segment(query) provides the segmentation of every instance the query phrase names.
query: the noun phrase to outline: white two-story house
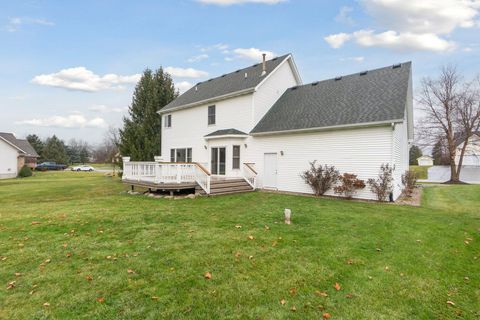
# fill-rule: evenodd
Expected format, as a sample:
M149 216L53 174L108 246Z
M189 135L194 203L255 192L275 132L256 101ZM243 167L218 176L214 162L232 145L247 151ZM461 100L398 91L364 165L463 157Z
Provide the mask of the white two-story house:
M185 180L196 180L207 193L211 193L215 181L244 180L253 188L300 193L312 193L311 189L299 175L309 167L311 161L335 166L340 172L354 173L364 180L376 177L382 164L389 163L394 167L394 189L392 197L396 199L401 193L401 176L408 168L408 146L413 137L411 62L303 85L292 55L288 54L283 56L259 63L197 84L159 111L162 121L161 162L180 163L185 166L193 163L202 169L183 176L175 176L175 183L181 183ZM375 199L367 186L353 197ZM167 173L165 166L162 173L156 172L156 183L166 182L160 176ZM151 177L155 168L147 169ZM208 187L206 178L199 175L208 175Z

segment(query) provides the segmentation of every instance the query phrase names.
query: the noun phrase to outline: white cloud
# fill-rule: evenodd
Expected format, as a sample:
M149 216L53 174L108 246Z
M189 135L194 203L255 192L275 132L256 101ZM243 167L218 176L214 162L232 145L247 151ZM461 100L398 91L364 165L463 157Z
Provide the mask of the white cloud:
M342 6L339 11L338 15L335 18L336 21L350 25L352 25L356 23L350 15L353 11L353 8L348 6Z
M41 85L65 88L71 90L93 92L110 89L123 89L125 84L133 84L139 81L142 75L138 74L125 76L113 74L107 74L100 76L87 69L84 67L76 67L72 68L64 69L56 73L39 75L33 78L31 82Z
M164 69L169 74L174 77L187 78L197 78L206 77L208 76L208 72L203 71L194 69L192 68L184 68L172 67L168 67Z
M73 114L66 116L55 116L43 118L36 118L27 120L17 121L16 124L43 127L75 128L84 128L88 127L99 128L103 128L107 127L107 124L103 118L97 117L88 119L84 116L80 114Z
M350 34L344 33L337 33L339 34L335 34L324 37L324 40L333 48L340 48L346 42L351 39L352 36Z
M37 19L25 17L12 17L14 18L10 18L8 23L6 26L6 30L10 32L14 32L18 31L21 27L23 25L37 25L48 26L52 26L56 25L52 22L44 19Z
M262 50L255 48L238 48L231 51L236 55L235 58L239 58L248 59L254 61L261 61L262 59L262 54L266 54L266 59L271 59L275 57L277 53L271 52L273 51ZM232 61L235 57L226 57L225 60L228 61Z
M267 4L271 5L276 4L287 1L288 0L198 0L196 1L205 4L211 4L215 5L226 6L240 4L252 3L263 4Z
M217 44L200 48L200 51L203 52L208 52L214 50L219 50L221 51L226 50L230 47L226 44L220 43Z
M201 55L194 56L188 59L187 61L190 63L198 62L204 60L208 59L209 57L209 55L207 54L199 54Z
M465 28L470 28L475 26L480 7L480 1L476 0L426 0L416 1L394 0L361 0L360 2L366 9L369 14L379 23L386 28L400 32L423 33L448 34L458 27Z
M354 57L350 57L339 59L342 61L353 61L358 62L360 63L365 61L365 57L361 56L358 56Z
M467 52L471 52L474 50L470 47L466 47L462 49L464 50L462 51Z
M94 105L90 107L87 109L94 112L105 113L120 113L124 112L128 110L128 107L109 107L105 105Z
M377 24L385 30L378 32L371 30L359 30L349 34L343 33L333 34L324 38L332 48L340 48L345 42L353 40L359 45L366 47L380 47L400 51L422 51L443 52L450 51L456 48L456 43L447 37L457 28L470 28L475 27L480 10L480 0L428 0L416 1L394 0L359 0L369 15L373 17Z
M182 93L186 91L192 87L193 85L193 84L187 81L183 81L181 82L175 83L175 88L177 89Z
M424 51L443 52L452 50L457 46L454 42L446 40L432 33L425 34L405 33L398 33L394 31L388 31L381 33L376 33L372 30L360 30L350 34L342 33L325 37L325 40L330 44L332 48L339 48L347 41L352 39L359 45L365 47L381 47L391 49L397 51Z

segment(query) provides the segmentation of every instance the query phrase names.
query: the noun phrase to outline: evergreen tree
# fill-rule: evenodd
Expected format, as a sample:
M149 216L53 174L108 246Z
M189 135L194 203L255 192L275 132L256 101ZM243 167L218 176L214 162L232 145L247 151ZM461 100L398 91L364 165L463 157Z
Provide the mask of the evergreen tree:
M416 165L417 163L417 158L421 157L423 154L421 150L418 146L414 145L413 144L409 151L409 164L412 165Z
M39 160L43 159L43 155L42 157L44 147L45 145L43 141L35 134L31 134L26 137L27 140L32 146L38 154L40 156Z
M132 102L129 108L129 116L123 119L124 125L120 132L120 142L119 147L120 151L123 156L129 156L134 160L138 161L153 160L153 156L160 155L161 149L161 117L156 112L176 98L178 94L174 88L174 84L169 74L159 68L156 72L152 72L149 68L145 70L140 80L137 84L133 95Z
M66 147L63 141L59 139L54 135L52 137L47 139L43 151L43 156L45 160L49 161L53 161L59 163L64 164L68 163L69 159L67 152Z
M434 160L434 165L450 165L450 159L447 148L446 149L444 139L439 138L435 144L432 149L432 156Z

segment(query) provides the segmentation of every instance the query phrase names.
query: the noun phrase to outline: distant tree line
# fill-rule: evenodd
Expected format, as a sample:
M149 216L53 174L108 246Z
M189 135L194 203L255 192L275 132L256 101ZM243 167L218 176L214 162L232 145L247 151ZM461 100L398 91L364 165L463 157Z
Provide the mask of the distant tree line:
M99 163L104 163L111 162L118 152L118 130L111 128L106 133L102 142L96 145L91 145L85 141L80 139L72 139L68 141L68 143L54 135L45 139L41 139L37 134L29 134L26 138L39 155L38 162L51 161L64 164L73 164L94 162Z

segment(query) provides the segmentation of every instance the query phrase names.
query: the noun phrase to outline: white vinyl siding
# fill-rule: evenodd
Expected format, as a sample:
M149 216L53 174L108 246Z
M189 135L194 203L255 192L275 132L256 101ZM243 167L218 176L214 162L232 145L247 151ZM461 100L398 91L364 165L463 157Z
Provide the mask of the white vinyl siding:
M300 175L305 170L309 168L309 162L316 160L318 164L334 165L342 173L354 173L361 179L366 180L377 176L382 163L392 163L392 127L388 126L312 133L294 133L265 136L255 136L251 147L247 148L249 155L248 162L255 162L255 168L259 173L258 185L262 188L263 161L265 153L278 153L278 190L283 191L303 193L313 193L310 187L306 185ZM375 199L375 195L371 193L368 186L364 189L358 192L354 197L358 198ZM336 195L333 191L329 191L327 195Z
M404 123L400 123L395 125L393 132L393 141L392 145L393 151L392 150L394 169L395 169L393 173L394 177L394 188L393 192L395 200L400 195L404 187L401 182L401 177L409 168L409 157L408 138L407 127Z
M296 80L288 61L285 61L282 65L278 67L277 71L270 76L258 89L254 94L254 111L253 118L255 123L258 123L273 105L286 90L286 89L300 84Z
M13 178L17 176L18 156L19 154L17 149L8 144L4 141L0 139L0 179Z

